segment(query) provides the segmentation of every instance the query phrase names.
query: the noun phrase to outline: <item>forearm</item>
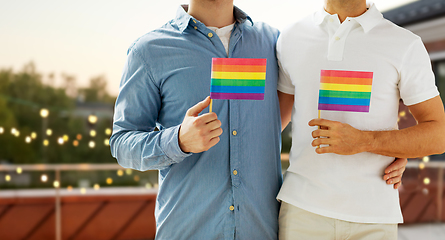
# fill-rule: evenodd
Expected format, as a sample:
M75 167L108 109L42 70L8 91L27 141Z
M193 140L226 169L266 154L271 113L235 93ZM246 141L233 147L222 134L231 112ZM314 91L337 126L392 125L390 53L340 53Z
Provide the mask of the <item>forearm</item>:
M130 168L142 171L151 170L158 170L166 168L173 164L180 162L186 157L190 155L182 152L178 146L177 135L177 130L178 126L158 131L145 132L143 131L135 131L123 130L113 134L110 139L110 145L113 157L115 157L120 165L126 168Z
M445 125L442 121L431 121L429 122L419 123L419 124L402 130L386 131L364 132L364 140L361 145L363 151L365 151L388 156L403 158L414 158L443 153L445 150Z
M284 93L280 91L277 91L279 100L281 121L282 131L285 129L291 120L293 106L294 104L294 95Z

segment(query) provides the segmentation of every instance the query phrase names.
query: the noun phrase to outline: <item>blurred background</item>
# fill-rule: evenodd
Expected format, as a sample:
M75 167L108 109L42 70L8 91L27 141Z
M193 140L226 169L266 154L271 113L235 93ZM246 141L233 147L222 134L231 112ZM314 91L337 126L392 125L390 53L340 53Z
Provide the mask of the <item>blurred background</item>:
M24 0L10 1L0 0L0 205L0 239L154 239L155 225L153 213L157 189L157 171L140 172L121 168L111 156L109 146L112 125L113 105L118 92L121 73L126 57L126 52L131 43L142 35L161 26L174 17L178 7L188 0L144 1L140 0L122 1L111 0L79 1L72 2L51 0ZM405 223L399 227L399 239L445 239L445 216L443 187L445 156L438 155L409 160L400 194ZM445 0L375 0L374 2L387 19L420 35L430 55L437 85L444 100L445 90ZM323 1L265 0L235 0L235 4L249 14L254 21L263 21L279 29L321 8ZM291 144L290 131L288 127L283 133L282 163L284 172L288 165L288 154ZM414 125L415 121L405 106L401 102L399 114L399 127L404 128Z

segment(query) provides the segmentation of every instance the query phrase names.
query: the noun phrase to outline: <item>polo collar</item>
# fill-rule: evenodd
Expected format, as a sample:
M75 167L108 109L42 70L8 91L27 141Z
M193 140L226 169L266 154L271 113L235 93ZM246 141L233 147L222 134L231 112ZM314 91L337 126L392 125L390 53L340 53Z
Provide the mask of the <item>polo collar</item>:
M368 10L360 16L351 18L348 17L347 19L352 20L354 20L361 25L364 30L365 33L369 32L369 31L377 25L382 18L383 20L383 16L380 12L376 7L374 3L370 2L367 2L367 4ZM336 14L331 15L323 9L315 13L314 18L314 22L316 25L320 25L324 23L328 17L335 16L338 20L338 15Z
M382 14L376 7L374 3L370 2L368 2L368 10L363 14L357 17L350 19L355 19L362 27L363 28L365 33L369 32L372 29L383 19L383 15Z
M190 23L191 21L195 22L195 23L200 21L196 19L187 13L188 9L188 5L181 5L178 9L176 15L175 21L178 27L180 32L183 33ZM234 6L234 16L237 22L239 23L243 23L247 21L248 20L253 26L253 22L252 20L245 12L238 8L238 7Z

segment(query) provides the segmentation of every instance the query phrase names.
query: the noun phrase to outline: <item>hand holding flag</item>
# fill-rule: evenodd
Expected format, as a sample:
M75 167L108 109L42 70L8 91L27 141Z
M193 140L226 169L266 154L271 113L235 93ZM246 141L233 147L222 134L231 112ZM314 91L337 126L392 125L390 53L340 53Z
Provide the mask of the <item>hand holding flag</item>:
M321 70L320 79L320 84L318 110L318 119L314 119L309 122L309 126L318 126L319 129L312 132L312 136L317 139L312 142L312 146L317 146L316 153L335 153L343 155L350 155L365 151L369 148L369 144L372 139L366 139L367 135L363 132L354 128L348 124L322 119L320 117L321 110L351 112L365 113L369 112L371 96L373 73L371 72L350 71L330 70ZM320 147L320 145L330 145L325 147ZM357 143L365 143L360 145Z
M179 145L182 151L185 152L199 153L200 152L206 151L215 145L220 141L219 136L222 134L221 123L218 119L216 113L206 113L198 116L203 110L209 106L210 102L210 97L207 97L206 99L198 103L189 109L188 110L181 125L178 136Z

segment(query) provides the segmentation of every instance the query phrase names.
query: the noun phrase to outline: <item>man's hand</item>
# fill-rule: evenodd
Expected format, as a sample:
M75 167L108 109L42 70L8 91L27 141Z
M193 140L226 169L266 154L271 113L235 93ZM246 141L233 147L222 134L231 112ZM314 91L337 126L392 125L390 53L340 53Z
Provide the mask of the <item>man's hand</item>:
M309 126L319 126L319 129L312 132L312 136L316 139L311 142L313 147L320 146L320 147L315 149L318 154L327 153L334 153L342 155L350 155L366 151L367 147L370 143L365 133L359 130L354 128L348 124L343 123L324 119L314 119L309 122ZM329 145L327 146L321 146L319 145Z
M406 158L396 158L385 170L385 175L383 176L383 180L385 180L388 185L393 184L394 184L394 189L397 189L401 186L402 182L402 177L408 162Z
M199 113L209 106L210 102L210 97L207 97L206 99L198 103L187 111L183 121L179 130L179 145L182 151L185 152L199 153L200 152L206 151L215 145L220 141L219 136L222 134L221 123L217 118L216 112L208 113L198 116Z

